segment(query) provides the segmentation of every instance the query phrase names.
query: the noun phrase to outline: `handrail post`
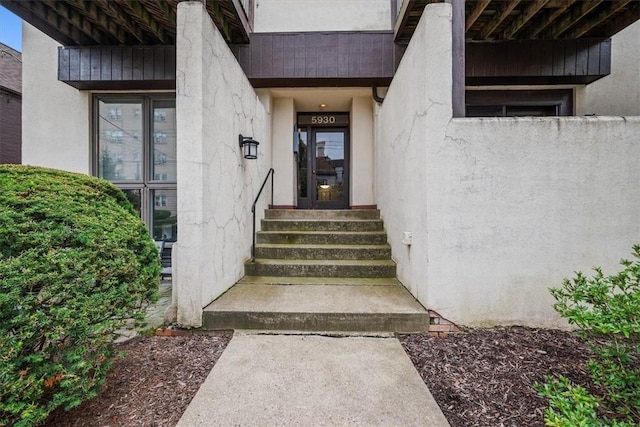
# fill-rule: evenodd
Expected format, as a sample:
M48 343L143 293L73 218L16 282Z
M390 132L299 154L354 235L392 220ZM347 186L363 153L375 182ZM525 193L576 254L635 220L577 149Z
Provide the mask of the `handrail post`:
M273 168L270 168L263 182L253 203L251 208L253 220L252 238L251 259L253 263L255 261L256 233L256 222L255 207L264 188L270 176L271 176L271 205L273 205L273 185L274 179L273 177L275 172Z

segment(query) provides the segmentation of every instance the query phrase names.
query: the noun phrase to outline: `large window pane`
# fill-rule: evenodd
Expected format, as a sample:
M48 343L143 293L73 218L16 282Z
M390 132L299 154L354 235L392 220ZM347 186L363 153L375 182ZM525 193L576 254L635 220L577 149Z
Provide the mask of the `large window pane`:
M170 242L165 247L170 253L171 243L177 240L176 139L176 116L175 99L172 94L97 94L95 98L94 111L94 151L95 174L109 180L122 189L149 228L150 233L155 239Z
M142 104L138 102L114 102L107 100L100 100L98 104L98 149L97 153L98 173L99 177L115 182L130 181L142 181L144 172L142 160L143 154L143 131Z
M141 190L137 189L123 189L123 193L124 192L127 198L132 204L134 208L141 217L142 214L142 201Z
M176 182L176 117L175 100L154 100L153 102L151 143L152 147L152 174L151 179L155 181L161 181Z
M155 240L173 241L177 241L177 194L176 190L159 190L152 190L152 199L153 203L152 212L153 212L152 219L153 223L152 227L153 231L153 236Z

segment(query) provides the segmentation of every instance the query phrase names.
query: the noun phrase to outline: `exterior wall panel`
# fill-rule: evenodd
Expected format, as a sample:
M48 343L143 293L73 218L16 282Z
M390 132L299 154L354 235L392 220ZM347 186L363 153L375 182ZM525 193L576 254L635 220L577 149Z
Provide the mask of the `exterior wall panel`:
M10 163L21 164L21 107L22 101L20 95L0 89L0 163Z
M335 33L273 33L253 34L250 45L232 45L232 49L247 76L255 87L284 86L289 87L312 86L351 86L388 85L391 80L404 51L405 47L393 43L393 32L337 32Z
M491 42L466 42L466 85L527 84L587 84L608 75L611 71L610 64L610 39L561 39L557 40L522 40Z
M58 53L58 79L78 89L85 90L96 89L116 90L153 89L175 89L175 45L160 46L128 47L123 46L89 47L60 47Z
M30 25L23 22L23 59L22 124L22 163L90 174L90 96L87 92L79 91L57 80L58 58L58 43ZM79 54L74 57L79 59Z
M255 33L276 32L331 31L353 31L392 30L392 6L390 0L321 0L257 0L255 4L253 29Z
M600 46L600 67L611 67L611 74L602 79L577 89L577 114L616 115L624 116L635 115L640 116L640 55L640 20L612 37L611 44ZM589 68L596 66L589 60Z

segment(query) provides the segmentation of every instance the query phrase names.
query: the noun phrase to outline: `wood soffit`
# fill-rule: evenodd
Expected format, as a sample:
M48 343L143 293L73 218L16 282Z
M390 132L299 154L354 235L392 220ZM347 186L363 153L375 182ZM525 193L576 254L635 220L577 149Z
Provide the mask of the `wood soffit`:
M0 4L62 44L69 46L166 45L175 45L177 5L182 0L0 0ZM206 0L206 8L228 43L249 43L250 21L242 8L240 0Z
M467 41L512 40L527 39L566 39L589 38L608 38L636 21L640 20L640 0L485 0L465 1L465 36ZM400 43L408 43L427 4L442 2L442 0L405 0L396 27L395 42Z
M177 4L183 0L0 0L2 5L62 44L69 46L168 45L175 44ZM467 41L544 39L607 38L640 19L640 0L467 0L465 4L465 32ZM214 22L230 44L248 43L251 31L252 11L244 12L241 0L203 0ZM395 43L408 43L427 4L441 2L445 0L404 0L396 25Z

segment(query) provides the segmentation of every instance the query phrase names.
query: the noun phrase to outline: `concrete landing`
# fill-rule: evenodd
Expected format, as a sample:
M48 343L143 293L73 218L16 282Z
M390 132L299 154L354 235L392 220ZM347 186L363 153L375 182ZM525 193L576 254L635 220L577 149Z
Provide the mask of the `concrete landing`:
M206 426L280 426L351 425L374 426L425 426L436 427L449 425L397 339L356 337L337 338L306 335L289 336L283 335L235 335L176 426L183 427Z
M302 284L274 285L259 283L238 283L203 310L203 329L212 330L235 329L330 331L403 332L417 332L429 330L429 314L409 293L402 285L336 285Z

